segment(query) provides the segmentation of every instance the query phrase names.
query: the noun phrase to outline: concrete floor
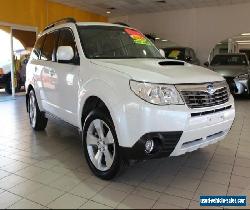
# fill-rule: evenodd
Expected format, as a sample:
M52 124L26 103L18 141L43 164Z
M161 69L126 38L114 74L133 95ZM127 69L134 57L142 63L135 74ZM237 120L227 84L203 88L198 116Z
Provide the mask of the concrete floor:
M112 181L103 181L93 176L82 157L80 138L77 130L62 122L50 118L46 132L34 133L29 125L28 116L25 109L25 100L23 96L19 97L15 100L0 102L0 208L131 208L199 208L199 195L247 195L250 199L250 108L250 100L244 99L237 100L237 117L230 135L222 142L183 156L139 163L127 168L119 177Z

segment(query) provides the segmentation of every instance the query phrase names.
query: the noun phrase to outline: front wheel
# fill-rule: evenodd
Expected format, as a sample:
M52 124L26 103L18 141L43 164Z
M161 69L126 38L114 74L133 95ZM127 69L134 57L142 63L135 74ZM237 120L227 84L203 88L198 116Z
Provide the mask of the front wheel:
M41 131L45 129L46 128L48 119L46 118L44 113L40 111L35 94L35 93L32 89L29 93L28 104L28 108L30 123L32 128L36 131Z
M84 154L88 164L94 174L102 179L108 180L113 178L120 170L121 166L121 160L119 152L119 147L115 130L111 117L103 113L99 110L93 110L88 116L85 122L82 135L83 145Z

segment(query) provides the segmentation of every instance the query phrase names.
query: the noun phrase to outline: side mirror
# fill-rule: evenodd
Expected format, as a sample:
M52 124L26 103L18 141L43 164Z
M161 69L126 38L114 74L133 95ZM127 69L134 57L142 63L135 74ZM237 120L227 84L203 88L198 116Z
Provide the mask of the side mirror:
M166 54L165 56L165 51L163 49L159 49L159 51L163 58L164 57L165 59Z
M209 62L208 61L204 63L204 66L209 67Z
M72 47L70 46L60 46L59 48L58 46L57 54L56 54L58 62L61 63L73 63L72 61L74 57L74 52Z

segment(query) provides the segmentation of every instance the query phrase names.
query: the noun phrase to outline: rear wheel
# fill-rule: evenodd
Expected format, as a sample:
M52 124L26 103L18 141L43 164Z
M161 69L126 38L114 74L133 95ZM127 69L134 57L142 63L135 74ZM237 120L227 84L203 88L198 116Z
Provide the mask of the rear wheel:
M35 94L33 90L32 89L29 93L28 105L29 117L31 126L34 130L39 131L44 130L46 128L48 119L46 118L44 113L40 111Z
M88 116L85 122L83 130L83 146L85 157L89 166L95 175L103 179L107 180L111 179L120 171L121 165L121 160L119 152L119 147L113 123L111 117L103 113L99 110L93 110Z

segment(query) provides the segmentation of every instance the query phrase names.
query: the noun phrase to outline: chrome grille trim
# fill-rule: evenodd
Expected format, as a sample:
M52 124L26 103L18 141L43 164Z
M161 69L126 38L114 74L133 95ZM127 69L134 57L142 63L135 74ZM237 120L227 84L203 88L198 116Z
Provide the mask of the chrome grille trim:
M210 107L227 103L229 100L229 90L226 81L221 82L207 83L201 84L181 85L176 85L177 90L180 92L185 102L189 108L201 108ZM208 87L209 86L213 85L213 92L209 92Z

